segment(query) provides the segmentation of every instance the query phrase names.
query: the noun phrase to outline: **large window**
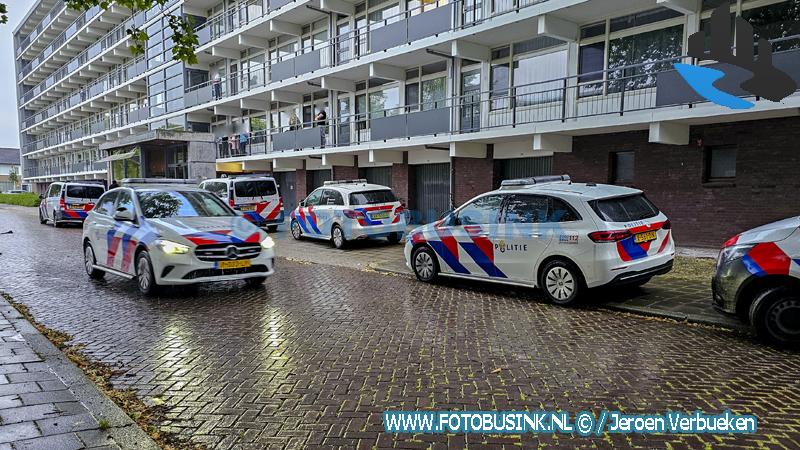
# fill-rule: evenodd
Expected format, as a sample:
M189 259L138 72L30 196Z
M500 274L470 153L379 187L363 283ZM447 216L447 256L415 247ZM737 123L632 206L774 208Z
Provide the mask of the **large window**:
M491 92L489 96L493 99L491 106L492 110L514 106L526 106L560 100L563 95L563 83L559 79L567 76L567 51L562 49L564 41L549 37L538 37L492 50L492 63L490 75ZM508 96L514 97L515 103L511 102Z
M736 175L736 168L737 150L735 146L722 146L718 147L709 147L705 149L704 181L708 182L719 181L725 181L734 179Z
M635 153L636 152L628 151L626 152L616 152L611 154L611 182L614 184L620 184L624 185L634 183Z
M742 17L753 25L754 31L754 39L757 40L762 37L770 40L800 35L800 1L794 0L792 1L786 1L762 7L750 9L744 9L743 5ZM773 51L779 51L800 48L800 39L793 39L773 44Z
M670 69L675 59L682 55L683 25L672 27L615 39L609 42L608 67L612 71L607 75L611 81L609 85L609 91L616 92L622 89L631 90L654 86L656 79L655 74ZM634 67L621 68L634 65ZM612 70L620 67L620 70Z

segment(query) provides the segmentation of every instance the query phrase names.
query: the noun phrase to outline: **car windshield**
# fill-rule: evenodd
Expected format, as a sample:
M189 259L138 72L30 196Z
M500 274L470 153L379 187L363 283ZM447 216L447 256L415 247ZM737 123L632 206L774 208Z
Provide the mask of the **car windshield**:
M137 193L143 214L147 218L195 217L221 217L236 215L220 199L210 192L198 191L142 191Z
M100 186L71 185L68 185L66 191L66 197L73 198L77 198L98 199L104 192L104 188Z
M597 200L590 202L591 206L601 219L608 222L627 222L647 219L657 216L659 212L658 208L654 205L642 194L641 194Z
M250 181L238 181L234 183L234 190L236 197L258 197L274 195L276 194L276 187L274 182L270 180L252 180Z
M395 202L396 198L391 190L376 190L372 191L367 191L355 193L350 193L349 200L350 205L368 205L386 203Z

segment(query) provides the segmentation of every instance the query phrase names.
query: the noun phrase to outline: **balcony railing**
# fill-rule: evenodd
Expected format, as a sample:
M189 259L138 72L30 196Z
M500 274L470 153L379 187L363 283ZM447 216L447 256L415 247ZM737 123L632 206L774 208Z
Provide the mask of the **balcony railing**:
M209 18L207 21L195 28L195 32L198 37L199 45L203 45L207 43L241 28L256 19L260 18L273 11L290 2L292 0L250 0L244 3L241 3L232 8L229 8L218 14Z
M445 98L422 104L409 105L358 115L348 115L331 118L323 124L315 122L281 126L274 129L247 133L245 145L241 145L240 134L218 139L218 158L226 158L286 152L319 148L340 147L398 139L405 140L425 136L448 136L502 129L511 129L530 124L550 122L567 122L583 118L614 115L621 116L634 112L674 107L691 107L706 102L685 85L672 67L675 62L694 62L688 56L615 68L611 70L544 81L500 90L470 93L457 97ZM800 49L776 53L774 60L777 66L795 67L800 61ZM756 101L760 100L742 91L734 94Z
M89 61L102 53L107 49L115 45L127 37L126 29L133 27L142 27L155 16L153 15L167 10L178 1L176 0L170 0L163 7L158 5L146 11L139 12L114 28L96 42L37 85L22 94L22 103L26 103L45 90L72 73Z
M23 175L26 178L49 176L55 176L69 174L79 174L84 173L106 171L107 169L107 163L100 163L88 161L66 165L60 165L24 168Z
M353 30L346 34L334 37L313 46L282 55L219 80L212 80L186 88L186 106L189 107L238 94L323 68L337 66L362 57L444 32L470 27L496 17L549 1L545 0L499 0L495 2L495 11L484 19L481 11L464 0L451 1L437 0L437 2L423 5Z
M62 0L58 0L49 11L41 20L34 30L25 37L17 41L16 56L18 56L24 52L27 48L52 21L56 17L60 14L62 10L65 6L65 2Z

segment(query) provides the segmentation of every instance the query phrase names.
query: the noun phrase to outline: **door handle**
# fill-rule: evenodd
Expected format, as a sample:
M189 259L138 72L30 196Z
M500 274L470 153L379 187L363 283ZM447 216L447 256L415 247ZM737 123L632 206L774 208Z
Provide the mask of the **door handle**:
M540 238L544 235L542 233L538 233L538 232L536 233L532 233L531 232L530 237L535 238Z

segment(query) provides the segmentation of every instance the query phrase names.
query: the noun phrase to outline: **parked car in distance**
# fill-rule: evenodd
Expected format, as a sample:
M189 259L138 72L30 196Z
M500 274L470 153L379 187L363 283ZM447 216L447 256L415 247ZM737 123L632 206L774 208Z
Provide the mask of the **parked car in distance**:
M274 241L261 229L242 217L214 194L199 188L193 179L190 186L179 180L149 179L123 180L123 186L109 191L103 195L84 223L82 237L85 269L90 278L101 278L110 273L130 279L136 278L139 290L146 295L157 293L161 285L187 285L205 282L244 280L251 286L259 285L274 272Z
M79 181L67 181L65 182L55 182L50 185L45 193L41 196L42 200L39 207L39 217L40 223L44 224L49 220L55 228L60 226L64 223L82 223L88 215L89 211L94 207L97 201L105 191L105 185L101 182Z
M298 240L303 236L331 241L336 248L344 248L350 240L385 238L394 243L398 243L402 238L406 226L405 207L397 200L390 187L368 183L365 178L355 180L329 181L309 194L290 215L291 219L290 226L293 238Z
M794 346L800 345L800 216L779 221L746 231L733 237L724 243L718 257L715 274L712 283L714 305L723 312L737 315L742 320L752 325L760 338L775 344Z
M611 285L642 285L655 276L671 271L675 253L670 221L640 190L625 187L587 183L573 183L567 175L504 180L500 189L480 195L436 222L411 230L405 246L406 263L420 281L431 282L439 276L476 279L541 288L549 300L556 304L567 305L575 303L588 288Z
M234 209L243 212L243 217L260 227L265 227L271 232L275 232L279 224L283 223L284 217L283 199L279 193L279 187L274 177L254 175L244 175L232 177L211 179L200 182L200 187L217 195Z

